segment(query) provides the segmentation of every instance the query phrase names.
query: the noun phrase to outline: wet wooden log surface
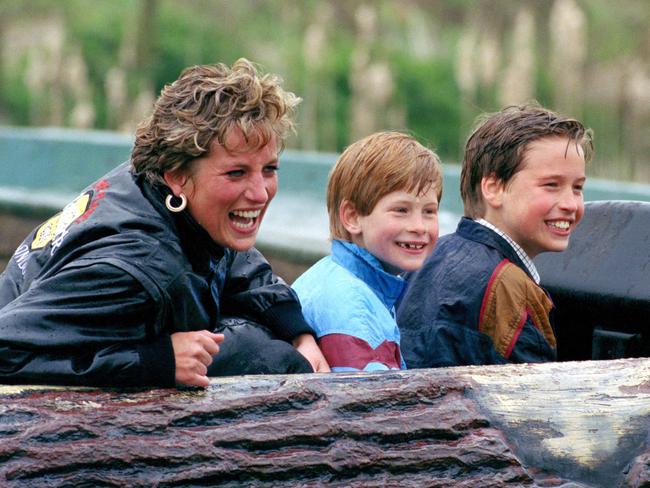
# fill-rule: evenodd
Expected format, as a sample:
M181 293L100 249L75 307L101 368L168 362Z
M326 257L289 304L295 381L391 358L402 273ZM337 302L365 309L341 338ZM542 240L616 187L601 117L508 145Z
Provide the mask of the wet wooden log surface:
M206 390L142 390L78 389L32 386L0 386L0 486L233 486L458 487L650 487L650 359L627 359L614 361L453 368L372 374L342 374L246 377L215 379Z

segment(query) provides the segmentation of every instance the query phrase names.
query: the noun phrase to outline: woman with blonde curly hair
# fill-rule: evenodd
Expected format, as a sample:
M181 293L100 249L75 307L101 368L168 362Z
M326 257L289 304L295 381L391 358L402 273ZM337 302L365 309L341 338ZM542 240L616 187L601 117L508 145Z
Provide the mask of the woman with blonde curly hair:
M292 290L272 272L266 260L253 248L261 221L277 189L277 172L284 139L293 129L292 115L299 98L283 89L276 75L261 75L253 64L242 58L229 67L223 64L190 67L163 89L151 115L138 126L131 158L97 181L59 213L34 230L18 248L0 279L0 382L125 386L208 386L210 376L242 374L329 371Z

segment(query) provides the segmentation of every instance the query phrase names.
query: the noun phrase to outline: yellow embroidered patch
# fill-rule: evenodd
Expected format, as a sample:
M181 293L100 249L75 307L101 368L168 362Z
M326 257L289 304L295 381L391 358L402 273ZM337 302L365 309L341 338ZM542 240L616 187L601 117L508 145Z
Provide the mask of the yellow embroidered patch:
M58 237L63 235L71 224L85 212L88 207L91 193L88 192L81 195L64 207L62 211L49 219L39 227L30 246L32 250L43 248Z

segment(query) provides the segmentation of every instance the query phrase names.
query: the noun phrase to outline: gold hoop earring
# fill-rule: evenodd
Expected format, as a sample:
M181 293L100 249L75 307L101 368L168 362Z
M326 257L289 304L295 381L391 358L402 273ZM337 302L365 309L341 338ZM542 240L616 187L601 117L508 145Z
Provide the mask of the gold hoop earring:
M174 197L173 193L168 195L165 200L165 205L168 210L175 213L182 212L186 207L187 203L187 199L184 193L180 193L180 195L176 198L180 198L181 202L177 207L172 204L172 200Z

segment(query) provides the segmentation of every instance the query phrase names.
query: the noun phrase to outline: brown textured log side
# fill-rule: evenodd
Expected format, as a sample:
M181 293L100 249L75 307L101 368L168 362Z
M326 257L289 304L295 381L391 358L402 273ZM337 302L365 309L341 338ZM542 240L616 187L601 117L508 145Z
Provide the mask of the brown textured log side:
M456 368L371 374L342 374L216 378L206 390L127 390L0 386L0 486L231 486L470 487L618 486L647 487L650 474L647 439L650 413L650 359Z

